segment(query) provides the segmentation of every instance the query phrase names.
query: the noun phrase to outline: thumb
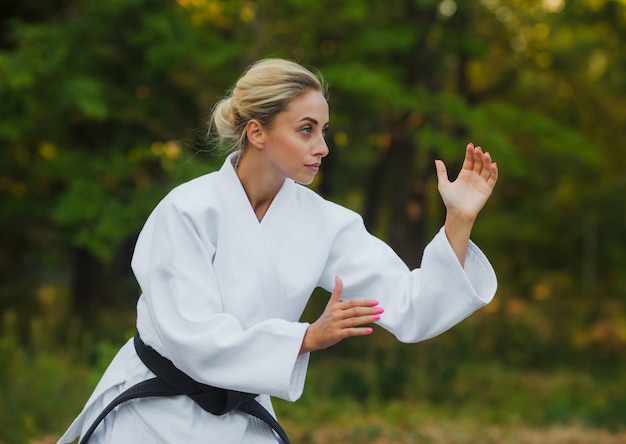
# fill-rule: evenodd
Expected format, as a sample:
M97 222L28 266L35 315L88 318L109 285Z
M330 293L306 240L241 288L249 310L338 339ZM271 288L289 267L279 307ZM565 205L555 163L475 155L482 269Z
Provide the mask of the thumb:
M449 182L447 171L445 164L440 160L435 160L436 171L438 179L439 184L444 184Z
M340 302L342 293L343 291L343 285L342 281L340 277L336 276L335 279L335 286L330 298L328 304L329 305Z

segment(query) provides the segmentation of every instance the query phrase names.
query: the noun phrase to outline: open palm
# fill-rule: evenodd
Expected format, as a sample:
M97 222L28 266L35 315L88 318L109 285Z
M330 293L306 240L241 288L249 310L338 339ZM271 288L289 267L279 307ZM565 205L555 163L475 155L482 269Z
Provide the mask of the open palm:
M467 147L464 162L457 179L452 182L449 181L445 164L440 160L435 161L438 179L438 189L448 212L453 212L460 216L469 220L474 220L483 207L490 196L498 178L498 168L488 152L484 153L480 147L469 143Z

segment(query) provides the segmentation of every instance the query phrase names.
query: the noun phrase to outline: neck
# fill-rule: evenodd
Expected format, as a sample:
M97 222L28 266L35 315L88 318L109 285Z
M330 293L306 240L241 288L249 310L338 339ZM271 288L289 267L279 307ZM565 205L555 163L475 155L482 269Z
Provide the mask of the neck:
M280 177L273 177L267 174L267 169L263 168L263 164L261 158L254 155L254 151L250 152L248 151L242 155L237 166L236 173L241 183L258 220L262 220L273 200L284 182L284 178Z

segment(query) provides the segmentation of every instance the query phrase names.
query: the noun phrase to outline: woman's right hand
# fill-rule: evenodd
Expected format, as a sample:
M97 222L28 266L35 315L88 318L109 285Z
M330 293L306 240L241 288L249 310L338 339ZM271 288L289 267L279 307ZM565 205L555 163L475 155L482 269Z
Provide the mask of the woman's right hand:
M377 300L364 299L341 301L343 286L341 278L335 277L335 287L332 293L323 313L314 323L310 324L305 334L300 352L301 354L329 347L348 337L370 335L374 330L370 327L360 327L367 324L378 321L384 310L378 306Z

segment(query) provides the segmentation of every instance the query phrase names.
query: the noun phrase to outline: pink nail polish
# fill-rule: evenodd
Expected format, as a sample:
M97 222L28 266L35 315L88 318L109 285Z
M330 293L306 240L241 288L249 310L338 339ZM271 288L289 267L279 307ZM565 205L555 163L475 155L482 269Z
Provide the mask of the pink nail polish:
M373 315L372 317L374 321L378 321L380 319L380 315Z
M366 328L366 332L368 333L372 333L373 331L373 329L371 328Z
M384 312L384 309L380 307L379 306L376 310L378 314L379 313L380 314Z
M375 300L372 300L371 303L372 306L375 306L379 304L379 301Z

